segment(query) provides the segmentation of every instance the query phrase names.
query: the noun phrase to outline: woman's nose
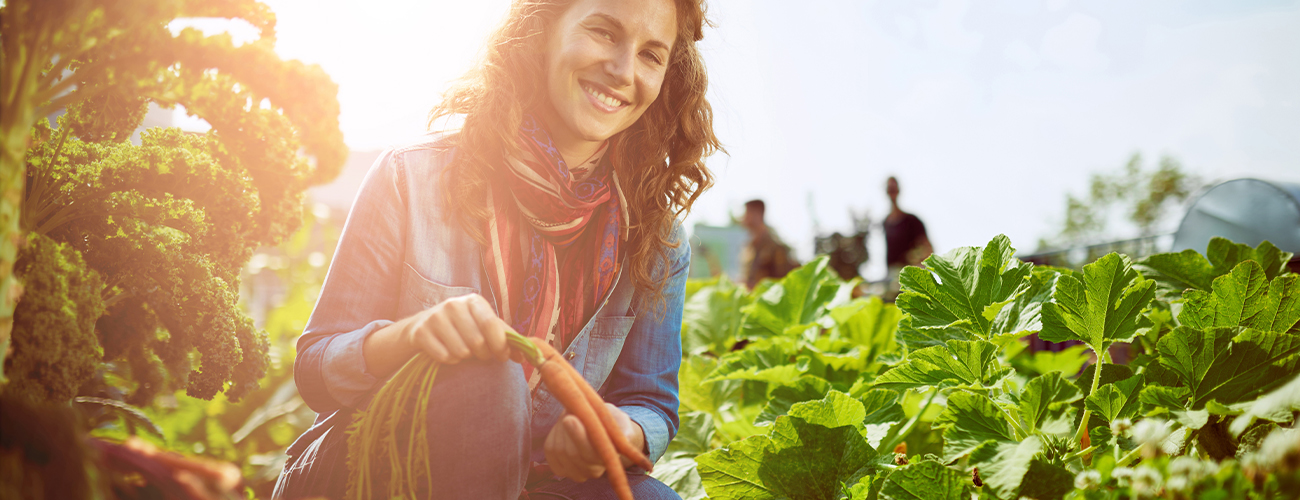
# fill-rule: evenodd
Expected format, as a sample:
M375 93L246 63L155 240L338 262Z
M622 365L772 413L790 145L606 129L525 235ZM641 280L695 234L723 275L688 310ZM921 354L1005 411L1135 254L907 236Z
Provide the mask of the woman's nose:
M621 46L613 52L605 65L605 71L612 79L611 83L617 86L624 87L629 86L633 83L635 74L635 50L629 46Z

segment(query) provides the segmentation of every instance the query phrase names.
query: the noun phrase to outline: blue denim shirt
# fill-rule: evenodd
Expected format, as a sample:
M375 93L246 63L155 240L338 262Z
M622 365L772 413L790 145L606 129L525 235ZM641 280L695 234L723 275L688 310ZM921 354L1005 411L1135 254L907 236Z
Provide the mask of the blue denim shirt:
M444 135L385 152L366 175L349 215L315 309L298 343L294 379L305 402L318 413L317 424L290 448L290 455L332 425L332 416L340 409L361 406L384 381L368 372L363 354L363 340L372 332L451 297L477 292L495 304L494 294L484 276L480 245L444 212L441 194L442 170L456 152ZM666 294L667 313L656 314L651 301L636 289L629 274L621 271L609 295L566 350L565 357L607 401L621 408L643 429L652 462L662 455L678 428L678 371L682 357L680 331L690 245L682 244L672 251ZM541 385L532 396L533 461L544 461L542 442L563 412L563 406ZM675 241L685 243L681 226L676 227Z

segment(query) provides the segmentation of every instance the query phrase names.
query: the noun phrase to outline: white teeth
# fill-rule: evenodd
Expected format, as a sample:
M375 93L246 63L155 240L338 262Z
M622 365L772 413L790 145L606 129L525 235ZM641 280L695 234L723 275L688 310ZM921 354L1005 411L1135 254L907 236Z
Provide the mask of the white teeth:
M615 108L623 106L624 104L621 100L605 94L587 86L583 86L583 89L601 102L611 107Z

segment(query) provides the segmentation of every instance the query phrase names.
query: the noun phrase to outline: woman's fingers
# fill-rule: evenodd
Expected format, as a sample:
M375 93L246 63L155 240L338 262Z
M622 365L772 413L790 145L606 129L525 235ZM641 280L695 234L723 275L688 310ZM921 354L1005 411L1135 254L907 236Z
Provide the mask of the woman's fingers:
M478 323L471 310L470 298L458 298L444 302L444 309L449 320L456 330L459 337L473 356L480 360L488 360L491 356L487 343L479 328Z
M428 331L439 340L449 353L449 359L444 363L455 363L472 355L469 349L461 338L460 332L455 327L448 316L444 303L436 307L428 317L425 324Z
M423 329L416 334L412 340L414 346L422 351L435 361L439 363L446 363L450 361L450 354L446 347L442 345L438 338L426 329Z
M506 339L506 330L507 326L503 320L497 316L488 302L482 296L474 295L469 299L469 309L487 346L490 355L495 357L499 360L504 361L509 358L510 354Z

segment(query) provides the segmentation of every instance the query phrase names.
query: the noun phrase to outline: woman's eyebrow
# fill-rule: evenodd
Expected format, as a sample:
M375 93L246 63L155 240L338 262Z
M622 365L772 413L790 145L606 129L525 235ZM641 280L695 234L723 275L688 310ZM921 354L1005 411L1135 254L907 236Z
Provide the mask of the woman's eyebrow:
M623 23L616 18L607 14L601 13L595 13L588 17L598 18L609 24L615 29L626 34L626 30ZM645 44L652 47L660 48L666 51L670 51L670 46L665 42L655 39L651 39Z

